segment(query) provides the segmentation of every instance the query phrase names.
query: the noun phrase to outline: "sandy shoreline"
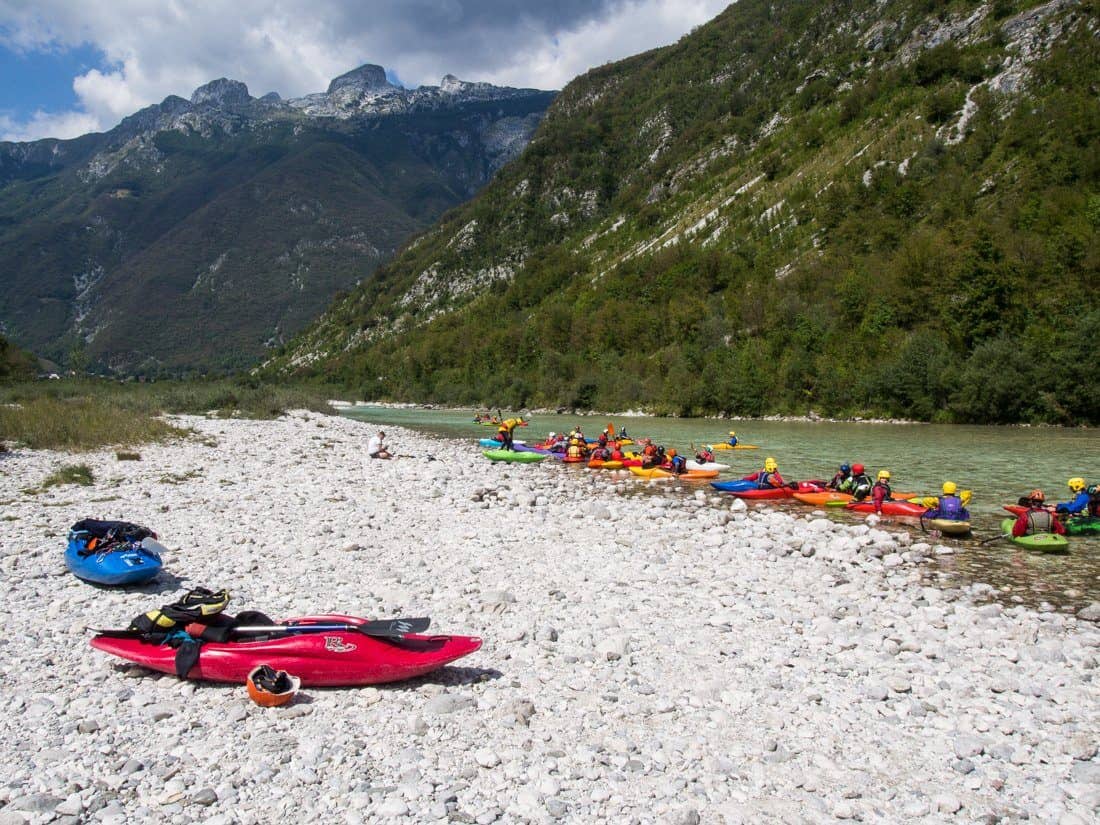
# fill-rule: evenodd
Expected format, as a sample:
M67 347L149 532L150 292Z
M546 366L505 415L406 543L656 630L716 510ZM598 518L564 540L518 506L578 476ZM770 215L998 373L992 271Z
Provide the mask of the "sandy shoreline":
M955 595L921 585L921 560L935 549L874 528L753 510L707 496L622 496L612 478L556 465L506 467L484 463L475 448L386 426L397 451L436 461L368 462L362 456L371 427L352 420L300 413L272 422L182 419L207 439L143 448L141 462L118 462L112 450L80 456L95 471L96 485L23 494L70 456L20 451L0 457L0 569L6 596L0 609L0 742L8 761L0 796L0 823L59 821L273 822L291 816L303 821L632 822L974 821L989 816L1069 823L1094 821L1100 802L1099 626L1070 616L990 603L981 585ZM197 584L230 588L234 610L261 609L275 617L332 610L371 616L431 614L435 630L484 636L483 650L432 677L381 689L310 690L292 707L269 712L251 705L242 688L189 683L125 666L88 647L84 625L116 625ZM127 518L152 527L171 550L163 577L148 588L120 592L91 588L66 573L62 559L65 531L86 516Z

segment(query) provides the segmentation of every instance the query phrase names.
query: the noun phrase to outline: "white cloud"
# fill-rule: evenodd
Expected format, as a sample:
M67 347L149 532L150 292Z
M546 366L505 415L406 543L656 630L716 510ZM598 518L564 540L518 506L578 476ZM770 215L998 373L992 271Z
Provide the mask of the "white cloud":
M74 3L70 0L0 0L0 46L26 51L66 49L89 44L102 52L107 64L73 78L79 109L56 114L37 112L22 122L0 119L0 133L6 139L60 136L113 127L121 118L172 93L187 97L194 88L221 75L244 81L255 96L274 90L287 97L323 90L331 78L367 61L391 68L409 85L437 83L444 73L509 85L558 88L589 68L675 40L722 10L728 0L405 0L397 3L366 0L208 0L198 4L177 0L117 0Z

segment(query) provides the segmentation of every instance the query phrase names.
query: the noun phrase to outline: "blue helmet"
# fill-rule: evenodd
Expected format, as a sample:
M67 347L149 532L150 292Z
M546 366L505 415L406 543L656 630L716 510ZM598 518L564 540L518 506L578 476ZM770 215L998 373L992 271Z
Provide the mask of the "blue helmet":
M851 467L847 464L842 464L840 467L840 471L843 473L848 473L851 471Z

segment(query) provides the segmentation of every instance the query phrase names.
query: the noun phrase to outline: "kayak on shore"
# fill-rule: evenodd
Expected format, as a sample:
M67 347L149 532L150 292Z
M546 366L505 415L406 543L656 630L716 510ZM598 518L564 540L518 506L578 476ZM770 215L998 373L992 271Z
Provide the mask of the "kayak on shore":
M121 586L141 584L153 580L163 567L162 553L167 550L156 539L156 534L146 528L128 522L85 519L71 526L64 558L66 565L75 576L87 582L107 586Z
M706 480L717 478L720 473L716 470L692 470L678 474L662 468L645 468L632 466L628 468L632 474L641 478L652 479L675 479L691 481L698 480Z
M882 501L881 512L884 515L915 518L921 518L929 509L920 504L913 504L904 500ZM876 513L876 507L872 501L867 500L859 502L850 502L846 505L846 509L853 512L866 513Z
M185 674L184 678L243 684L251 671L262 663L300 678L303 686L328 687L355 686L401 681L424 675L479 649L483 643L479 637L406 635L394 638L380 638L344 627L364 625L367 619L339 614L324 614L293 619L281 624L301 626L314 625L325 630L285 632L274 626L269 638L253 641L204 642L199 650L197 660ZM169 645L152 643L133 635L116 635L112 632L97 634L90 642L92 647L158 672L176 674L177 650Z
M547 456L536 452L513 451L500 449L501 450L487 450L483 452L484 456L495 462L520 463L535 463L543 461Z

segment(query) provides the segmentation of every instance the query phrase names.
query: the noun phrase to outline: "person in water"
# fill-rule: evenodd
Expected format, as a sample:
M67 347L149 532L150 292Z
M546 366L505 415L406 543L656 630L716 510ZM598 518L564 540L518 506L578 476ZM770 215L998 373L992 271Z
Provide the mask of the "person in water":
M715 457L714 452L707 447L703 447L700 451L696 453L696 461L700 464L705 464L715 462Z
M840 491L844 489L846 484L852 476L852 467L847 463L840 465L839 470L829 482L826 486L830 489L836 491Z
M1042 490L1037 489L1032 491L1026 499L1028 508L1019 514L1012 528L1012 536L1017 537L1048 533L1064 535L1066 531L1065 526L1045 507L1045 496Z
M969 511L965 508L959 495L956 483L952 481L945 481L942 487L942 494L938 500L937 506L924 514L923 518L957 521L970 521Z
M1089 512L1090 497L1085 480L1080 477L1070 478L1067 485L1074 496L1070 501L1059 503L1055 506L1055 511L1060 514L1071 515L1083 514Z
M883 503L889 501L893 500L890 483L891 475L890 471L884 469L879 471L876 481L872 488L871 493L872 501L874 505L876 513L881 514Z
M726 444L731 447L736 447L738 443L738 439L735 431L730 431L728 434L728 438Z
M498 429L498 436L502 443L502 449L512 451L514 451L514 430L519 426L527 426L528 423L521 417L507 419L501 423Z
M776 488L785 486L785 482L779 472L777 463L774 457L769 457L765 460L763 470L745 477L744 480L755 482L757 489L763 489Z
M871 494L873 483L869 475L867 475L863 464L855 463L851 469L852 473L850 478L841 487L839 491L852 494L856 501L863 501Z

